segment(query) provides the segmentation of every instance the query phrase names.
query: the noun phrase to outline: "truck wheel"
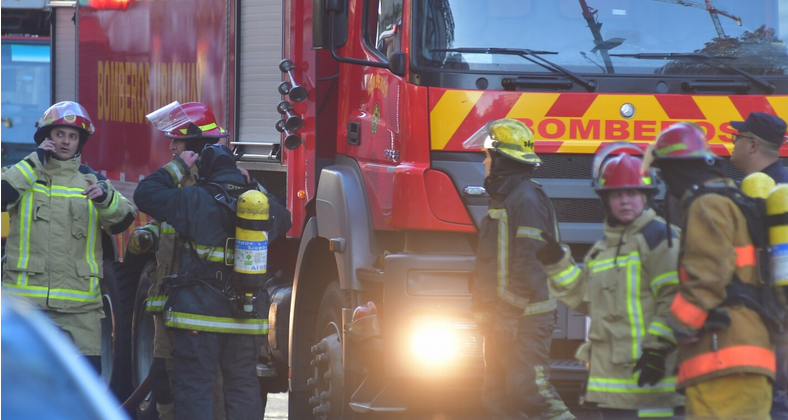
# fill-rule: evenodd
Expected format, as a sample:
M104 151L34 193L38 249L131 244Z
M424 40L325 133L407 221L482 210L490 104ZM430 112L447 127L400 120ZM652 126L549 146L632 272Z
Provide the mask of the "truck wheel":
M154 321L152 316L145 310L147 302L148 291L153 281L148 275L156 265L155 261L149 261L145 265L138 277L133 313L131 348L132 355L131 360L132 381L135 388L146 378L153 360ZM137 420L151 420L158 419L155 400L150 392L137 407Z
M110 261L104 261L104 277L101 282L103 308L105 317L101 322L102 333L101 368L101 378L108 386L118 399L122 401L132 392L129 366L130 358L130 327L131 321L130 314L124 311L124 304L132 299L119 276L122 271L121 263Z
M311 391L309 401L310 406L315 417L322 420L335 420L351 418L344 396L345 376L342 354L341 329L342 328L341 313L344 303L343 294L338 281L331 281L325 290L318 313L315 334L315 345L311 347L312 359L311 364L313 372L307 383Z

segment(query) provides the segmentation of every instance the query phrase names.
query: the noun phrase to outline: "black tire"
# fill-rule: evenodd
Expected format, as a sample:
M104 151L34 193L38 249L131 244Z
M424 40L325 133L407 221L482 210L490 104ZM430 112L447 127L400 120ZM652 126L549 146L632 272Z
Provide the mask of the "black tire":
M123 262L105 261L105 278L101 285L105 291L105 304L106 324L110 318L107 307L109 302L113 316L111 317L114 331L112 349L112 359L110 365L102 356L102 367L112 366L108 381L110 387L120 402L124 401L132 394L136 387L132 380L131 361L132 325L134 304L139 276L145 263L153 258L152 255L144 256L139 256L127 254ZM108 328L104 327L105 334ZM106 299L108 295L112 299Z
M347 420L353 418L353 411L348 407L349 396L346 391L344 366L341 359L342 355L341 333L342 329L342 309L347 304L338 281L333 281L328 284L323 295L317 317L314 340L315 345L323 347L323 354L329 355L329 362L316 362L317 356L321 351L313 352L313 359L315 366L312 378L315 384L311 389L310 397L320 399L321 392L328 391L332 395L329 406L331 411L317 414L315 418L323 420ZM326 380L324 374L331 370L331 378ZM312 403L309 408L314 408L316 404ZM329 349L333 347L333 351Z
M104 277L101 282L103 306L105 317L102 321L101 379L107 384L118 400L122 402L130 395L133 390L130 379L130 315L124 308L129 300L128 290L117 275L122 272L121 263L104 260Z
M148 261L140 273L138 279L133 309L133 316L131 346L131 368L132 382L135 388L147 377L153 358L154 319L145 309L147 303L148 291L153 281L147 274L155 267L155 261ZM137 420L158 420L158 414L153 396L150 392L143 401L138 405L136 410Z

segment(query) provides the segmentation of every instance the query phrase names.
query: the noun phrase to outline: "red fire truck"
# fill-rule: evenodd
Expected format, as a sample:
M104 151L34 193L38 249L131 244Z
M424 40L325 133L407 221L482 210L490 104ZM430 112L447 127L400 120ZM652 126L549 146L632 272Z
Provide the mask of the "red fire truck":
M73 38L73 56L58 51L53 61L55 100L76 99L90 111L98 130L84 153L84 162L102 172L130 198L137 181L171 159L166 139L145 120L145 114L173 101L204 101L231 133L230 145L246 153L243 163L267 188L285 200L294 218L288 239L273 245L269 265L286 273L272 282L268 350L271 363L259 369L269 392L289 391L291 418L348 418L380 413L478 409L482 372L482 340L470 316L469 275L474 259L478 225L487 208L481 152L464 150L461 143L492 118L518 118L532 128L543 165L535 172L557 209L562 238L580 258L602 234L603 207L589 185L593 153L607 142L624 140L645 146L667 125L688 120L703 126L715 152L726 157L732 149L730 120L742 120L752 111L769 112L788 119L788 3L774 0L701 2L661 0L322 0L318 1L230 0L90 0L77 2L54 1L55 42L63 48ZM570 361L577 346L585 340L586 318L562 308L554 337L552 379L569 403L574 403L585 375L583 367ZM135 385L145 376L150 356L150 323L140 311L148 283L139 283L134 319L133 378ZM636 319L635 308L622 307L620 316Z

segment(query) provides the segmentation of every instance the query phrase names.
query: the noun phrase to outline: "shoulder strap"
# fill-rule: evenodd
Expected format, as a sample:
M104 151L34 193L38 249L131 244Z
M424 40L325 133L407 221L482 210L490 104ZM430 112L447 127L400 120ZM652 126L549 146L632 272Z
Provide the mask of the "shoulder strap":
M221 210L221 224L225 231L232 237L235 233L235 218L237 207L237 197L230 194L227 191L222 185L211 182L203 185L209 193L220 206Z

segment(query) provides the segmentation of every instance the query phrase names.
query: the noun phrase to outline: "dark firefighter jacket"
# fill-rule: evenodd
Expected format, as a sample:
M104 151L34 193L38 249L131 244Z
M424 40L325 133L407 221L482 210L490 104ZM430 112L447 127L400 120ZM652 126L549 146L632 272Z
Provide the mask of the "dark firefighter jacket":
M232 249L226 250L227 239L235 236L234 227L230 231L222 225L223 204L218 203L213 194L201 185L177 187L183 175L190 172L182 159L176 158L139 183L134 197L139 209L157 220L166 220L172 225L175 231L186 239L188 248L183 254L177 277L171 281L172 290L165 306L165 324L171 327L192 330L242 334L266 334L268 326L265 317L267 313L267 297L262 290L256 302L255 311L260 314L258 318L236 318L227 297L223 292L233 268L225 265L225 259L232 261ZM269 195L269 213L274 219L272 230L268 234L269 242L284 235L291 225L289 212ZM245 178L236 168L225 168L213 173L209 181L219 184L246 185Z
M727 295L726 288L736 274L744 284L758 285L755 249L747 227L745 215L731 199L720 194L706 193L693 200L685 212L681 254L678 271L680 283L679 293L671 305L671 320L677 327L692 331L699 331L704 325L710 310L722 305L730 314L731 322L730 327L716 333L716 347L713 333L701 330L698 342L679 346L680 366L678 380L678 389L719 377L739 373L756 373L774 379L776 361L771 339L762 318L754 311L742 305L731 306L723 305ZM710 180L707 185L724 185L736 187L730 179Z
M481 222L476 261L473 276L473 298L475 310L490 312L497 310L503 315L509 316L541 314L556 310L556 300L551 296L547 286L547 275L534 254L544 243L540 232L545 231L557 237L558 231L552 204L539 185L526 174L510 175L493 191L488 191L491 197L488 213Z

